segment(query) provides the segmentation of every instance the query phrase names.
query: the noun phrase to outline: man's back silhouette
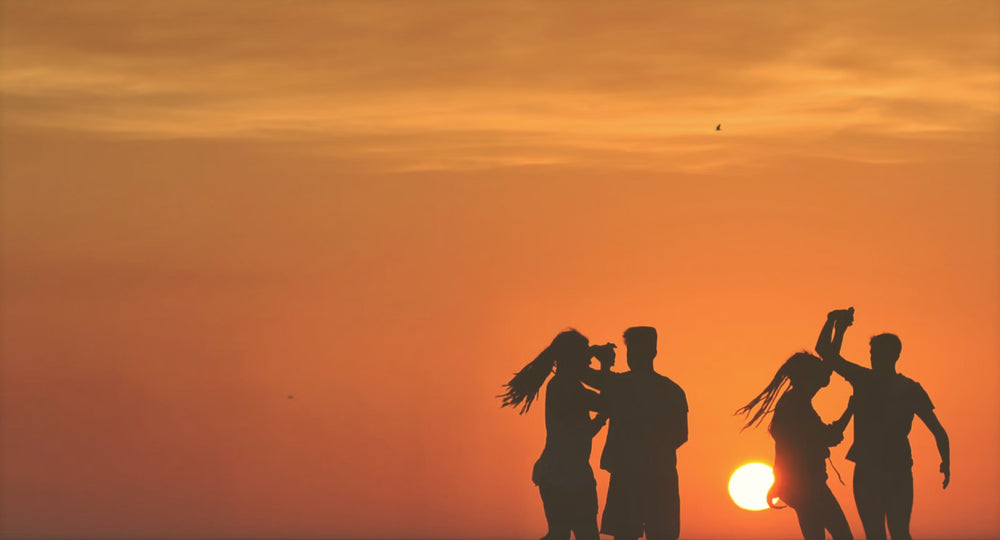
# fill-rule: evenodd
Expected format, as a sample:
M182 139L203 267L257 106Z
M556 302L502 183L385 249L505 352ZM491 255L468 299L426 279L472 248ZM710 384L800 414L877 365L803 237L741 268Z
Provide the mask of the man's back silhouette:
M855 462L854 493L857 507L868 540L885 540L887 523L892 540L910 540L909 525L913 502L912 455L908 438L914 415L918 416L933 434L942 460L940 469L944 476L943 486L947 487L950 480L950 454L948 437L933 410L934 405L920 384L897 372L895 366L901 351L901 341L894 334L880 334L870 339L871 369L848 362L830 347L831 342L842 338L846 328L853 323L853 308L831 312L819 338L816 350L834 370L852 384L854 391L853 405L855 417L854 440L846 458ZM831 338L835 326L837 335Z
M657 335L653 327L632 327L624 332L629 370L625 373L604 372L599 382L609 415L609 432L601 460L601 468L611 472L608 495L602 519L601 533L613 535L617 540L633 540L645 535L648 540L673 540L679 537L679 496L676 451L688 438L686 393L676 383L654 371L653 362L656 355Z

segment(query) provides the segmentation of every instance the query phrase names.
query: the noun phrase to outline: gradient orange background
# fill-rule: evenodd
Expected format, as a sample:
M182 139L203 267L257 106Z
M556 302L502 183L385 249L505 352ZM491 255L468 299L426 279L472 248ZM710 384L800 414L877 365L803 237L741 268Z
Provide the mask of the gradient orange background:
M521 417L499 407L500 385L568 326L597 342L618 341L625 327L648 323L661 331L657 368L685 387L690 405L690 442L679 451L683 538L788 538L797 535L794 512L738 510L725 493L728 475L744 461L772 459L772 443L764 429L742 433L732 412L763 388L785 357L812 344L828 310L853 305L858 313L843 350L847 358L867 364L867 339L892 330L904 341L899 370L924 384L952 441L952 485L942 492L934 439L918 421L914 427L915 537L990 538L1000 530L1000 163L1000 10L997 2L524 3L504 2L0 2L0 146L2 262L0 428L0 534L5 538L171 537L532 538L544 533L544 517L529 471L545 440L541 408ZM858 537L863 536L850 492L849 439L832 453L848 487L830 481ZM841 412L850 387L837 377L815 404L828 421ZM602 508L607 474L596 472Z

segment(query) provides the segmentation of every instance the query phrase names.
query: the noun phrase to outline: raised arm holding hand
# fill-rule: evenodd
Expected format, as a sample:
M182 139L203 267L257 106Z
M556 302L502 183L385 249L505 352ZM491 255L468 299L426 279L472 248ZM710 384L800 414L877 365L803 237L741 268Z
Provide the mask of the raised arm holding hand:
M586 385L599 390L603 390L605 379L612 373L611 368L614 364L616 355L615 350L616 346L612 343L607 343L604 345L595 345L591 346L591 353L594 358L597 358L601 365L601 369L597 370L588 367L581 373L580 380Z
M820 334L816 346L816 351L823 360L835 371L850 382L858 376L870 370L848 361L841 356L840 351L846 329L853 324L853 308L830 311Z

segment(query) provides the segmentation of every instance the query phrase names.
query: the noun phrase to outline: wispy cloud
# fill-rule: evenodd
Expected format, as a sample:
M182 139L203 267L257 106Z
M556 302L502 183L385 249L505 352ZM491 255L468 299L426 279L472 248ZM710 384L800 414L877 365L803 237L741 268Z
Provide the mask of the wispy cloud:
M530 163L588 163L605 159L638 166L698 168L757 156L778 139L786 144L850 131L886 138L955 138L994 130L1000 108L1000 32L994 23L995 4L974 2L943 8L920 2L904 10L891 5L815 6L783 3L664 6L660 3L599 4L488 4L457 2L243 3L237 9L230 3L123 4L98 2L67 5L5 3L0 85L5 126L80 131L129 138L263 138L294 142L321 151L375 155L399 168L475 167ZM721 147L728 149L728 158L705 157ZM721 135L711 132L717 123L725 124Z

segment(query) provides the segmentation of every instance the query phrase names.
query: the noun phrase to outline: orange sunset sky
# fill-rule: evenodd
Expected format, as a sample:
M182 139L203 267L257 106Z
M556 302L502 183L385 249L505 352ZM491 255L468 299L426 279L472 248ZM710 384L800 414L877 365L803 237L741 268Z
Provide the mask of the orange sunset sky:
M656 368L684 386L690 406L690 442L679 450L683 538L782 539L799 534L793 510L750 512L735 507L725 489L731 471L749 460L771 461L774 445L764 429L743 432L732 412L761 390L787 356L812 345L829 309L853 306L858 310L843 355L867 366L869 336L890 330L903 339L899 371L923 383L952 442L952 484L943 492L933 437L919 421L914 424L915 537L993 539L1000 531L1000 9L998 1L810 2L170 1L4 1L0 5L0 532L4 538L376 538L527 539L544 535L545 521L530 470L545 441L541 406L522 416L498 406L501 384L569 326L597 342L616 341L628 325L654 325L661 334ZM831 451L847 486L829 480L858 538L863 537L851 489L847 441ZM836 375L814 404L828 422L842 411L851 387ZM596 468L603 431L592 454L602 509L609 476Z

